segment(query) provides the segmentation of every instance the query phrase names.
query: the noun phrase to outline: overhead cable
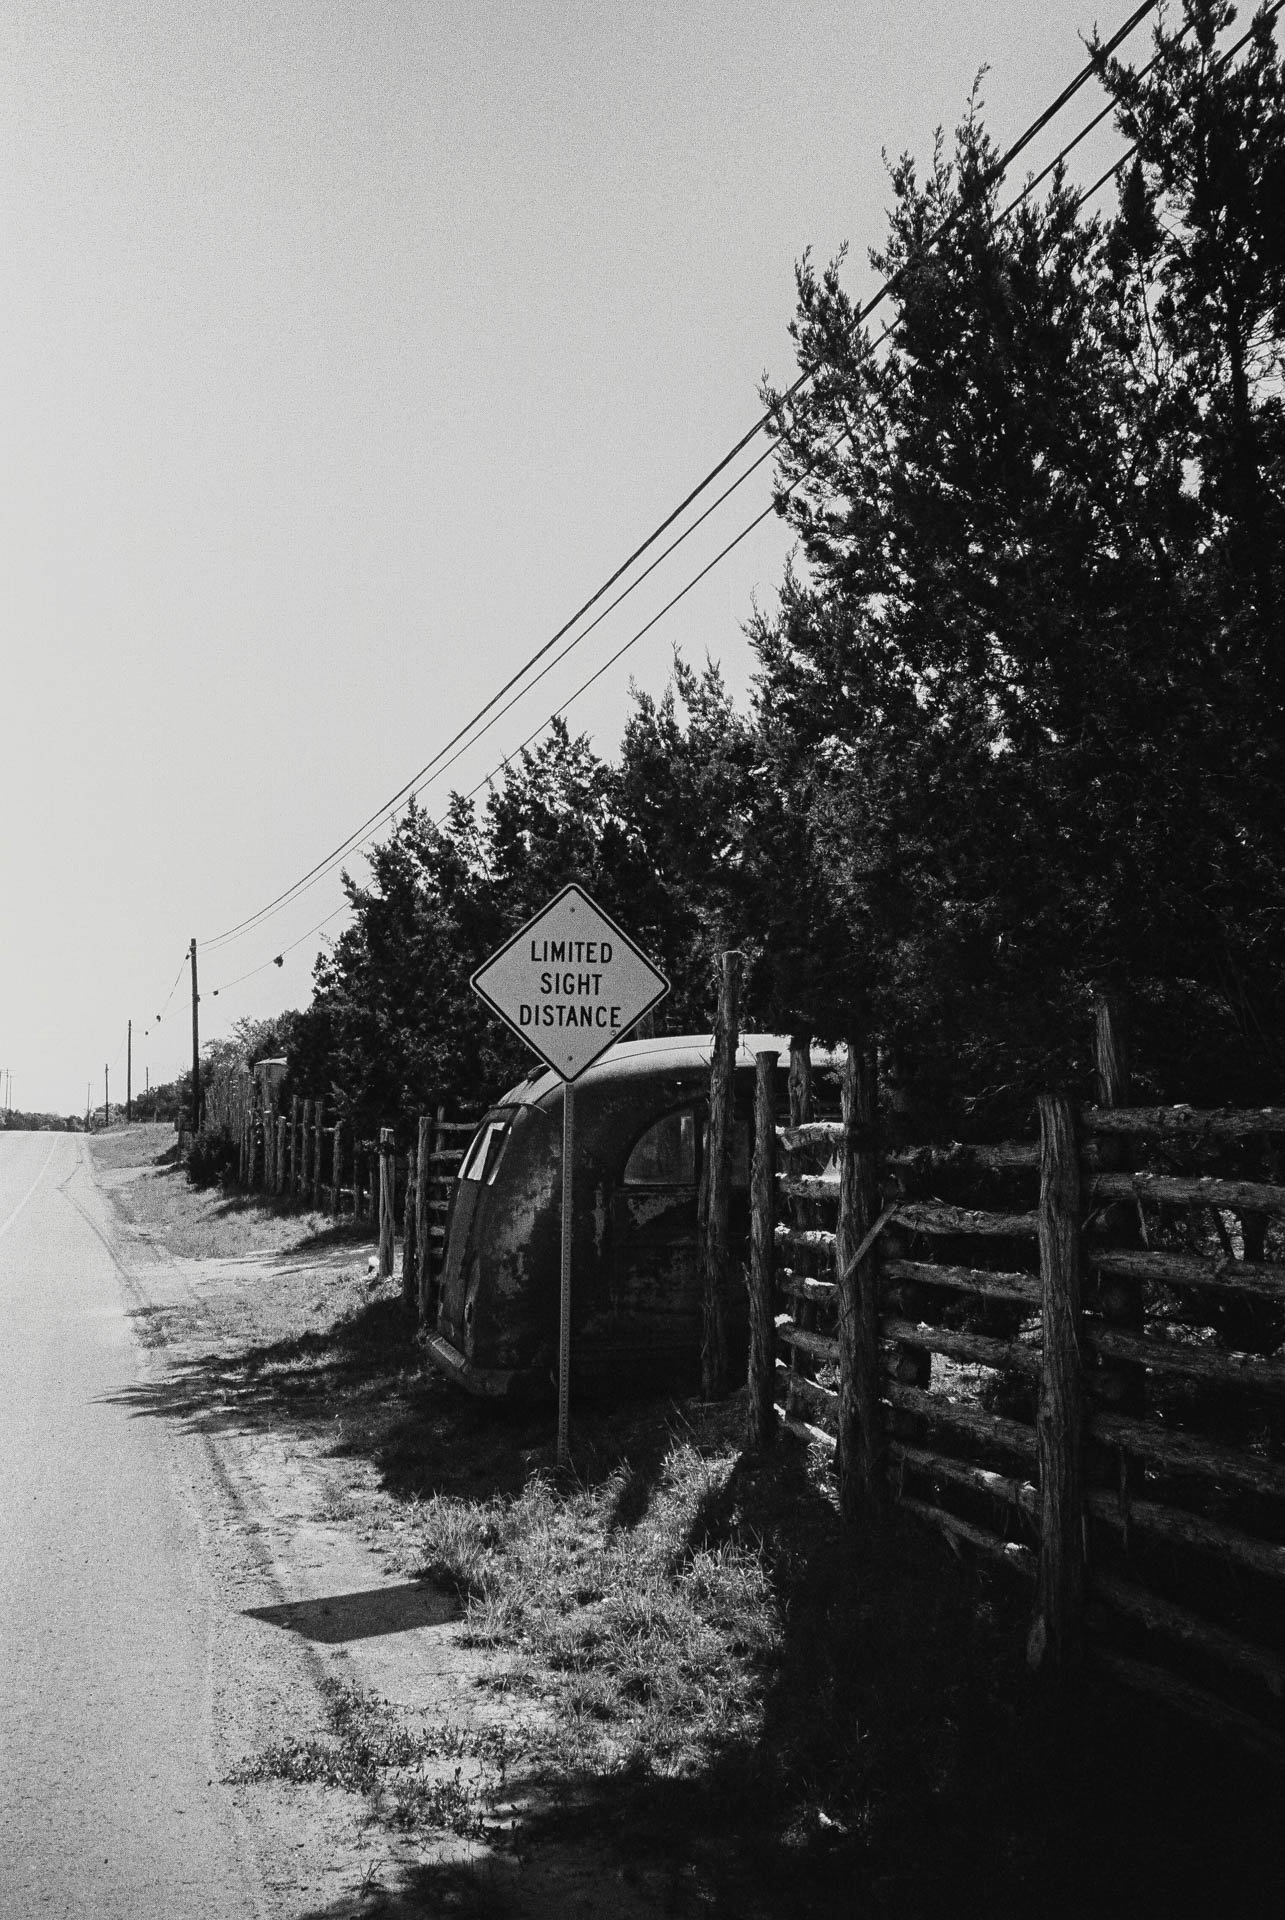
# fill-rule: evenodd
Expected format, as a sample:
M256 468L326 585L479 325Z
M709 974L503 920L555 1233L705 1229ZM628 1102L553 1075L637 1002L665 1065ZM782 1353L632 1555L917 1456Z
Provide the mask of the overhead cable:
M666 517L590 597L397 792L306 873L254 913L200 943L211 951L252 929L352 849L370 829L378 825L491 712L651 548L760 433L766 431L779 416L781 407L797 396L814 376L814 369L805 369ZM1003 177L1012 163L1090 79L1100 72L1104 58L1116 49L1154 9L1158 0L1145 0L999 159L990 175L988 184ZM861 325L896 288L901 274L894 274L881 285L855 316ZM931 246L947 235L960 214L956 207L925 242Z

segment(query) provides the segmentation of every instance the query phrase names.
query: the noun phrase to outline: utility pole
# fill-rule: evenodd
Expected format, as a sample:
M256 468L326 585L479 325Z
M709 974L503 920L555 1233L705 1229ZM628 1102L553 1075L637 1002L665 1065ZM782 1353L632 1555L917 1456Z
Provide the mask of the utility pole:
M105 1062L104 1071L104 1086L105 1090L104 1113L104 1124L105 1128L110 1126L109 1076L109 1068Z
M85 1118L86 1131L90 1130L91 1112L91 1089L92 1083L87 1082Z
M126 1121L128 1125L132 1119L132 1018L127 1022L127 1080Z
M190 945L192 1011L192 1107L191 1122L193 1135L199 1130L200 1110L200 1071L199 1048L197 942L193 936Z

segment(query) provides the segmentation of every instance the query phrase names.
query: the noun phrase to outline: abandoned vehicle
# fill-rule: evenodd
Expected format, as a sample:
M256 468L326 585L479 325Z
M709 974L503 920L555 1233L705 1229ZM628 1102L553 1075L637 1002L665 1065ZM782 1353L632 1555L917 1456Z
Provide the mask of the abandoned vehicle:
M712 1040L707 1036L676 1036L618 1043L576 1080L574 1108L571 1375L573 1392L617 1394L660 1384L683 1390L699 1381L702 1321L697 1215L707 1128ZM541 1067L507 1093L481 1120L455 1181L439 1283L436 1328L427 1348L437 1367L477 1394L532 1397L556 1392L560 1290L563 1081ZM730 1219L729 1348L739 1358L746 1352L747 1294L736 1278L747 1261L755 1052L776 1050L783 1070L788 1064L789 1040L778 1035L745 1035L737 1052ZM814 1070L825 1071L831 1056L813 1050Z

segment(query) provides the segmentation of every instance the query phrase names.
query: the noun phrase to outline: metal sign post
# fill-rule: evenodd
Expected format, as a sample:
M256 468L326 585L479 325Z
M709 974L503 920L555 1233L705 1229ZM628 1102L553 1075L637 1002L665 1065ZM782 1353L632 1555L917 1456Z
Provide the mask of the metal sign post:
M526 924L472 976L470 984L487 1006L510 1026L564 1083L557 1464L568 1464L568 1442L573 1202L574 1081L669 991L669 983L623 931L575 884L568 886Z
M569 1464L569 1404L572 1224L572 1182L574 1115L574 1083L568 1079L564 1084L563 1097L560 1305L558 1422L556 1456L557 1468L562 1469Z

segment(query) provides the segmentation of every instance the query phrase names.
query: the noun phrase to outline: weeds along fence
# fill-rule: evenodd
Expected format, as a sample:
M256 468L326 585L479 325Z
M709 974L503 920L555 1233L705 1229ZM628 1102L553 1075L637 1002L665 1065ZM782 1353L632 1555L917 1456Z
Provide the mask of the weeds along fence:
M393 1275L398 1226L401 1222L401 1285L408 1307L430 1326L436 1321L437 1291L453 1180L477 1126L477 1117L441 1105L396 1127L386 1126L373 1133L359 1133L323 1100L294 1097L284 1111L262 1098L250 1073L229 1076L207 1096L205 1126L222 1137L235 1161L235 1182L241 1190L309 1207L335 1219L369 1223L377 1246L380 1277Z
M874 1059L854 1048L844 1069L842 1114L774 1125L773 1055L759 1060L750 1285L753 1329L770 1317L772 1339L752 1334L750 1405L761 1431L765 1407L835 1449L841 1506L857 1523L871 1523L892 1502L939 1530L961 1554L982 1556L1033 1588L1028 1657L1033 1669L1065 1676L1083 1661L1285 1761L1285 1648L1281 1603L1285 1569L1285 1187L1285 1109L1204 1112L1110 1104L1121 1083L1100 1065L1099 1105L1078 1110L1054 1095L1038 1101L1038 1136L987 1144L926 1144L884 1151L877 1130ZM1100 1032L1100 1064L1113 1058L1109 1018Z

